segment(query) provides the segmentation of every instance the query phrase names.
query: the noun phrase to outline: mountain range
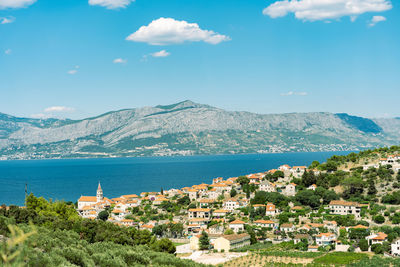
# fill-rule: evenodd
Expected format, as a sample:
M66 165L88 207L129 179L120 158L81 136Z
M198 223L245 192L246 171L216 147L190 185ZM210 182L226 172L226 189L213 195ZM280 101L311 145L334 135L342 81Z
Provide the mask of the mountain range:
M211 154L257 153L280 152L355 150L372 148L383 146L398 145L400 141L400 118L371 119L348 115L347 113L336 114L324 112L276 114L258 114L247 112L226 111L218 108L189 101L184 101L177 104L112 111L99 116L80 120L60 119L42 119L20 118L0 113L0 159L25 159L48 158L151 156Z

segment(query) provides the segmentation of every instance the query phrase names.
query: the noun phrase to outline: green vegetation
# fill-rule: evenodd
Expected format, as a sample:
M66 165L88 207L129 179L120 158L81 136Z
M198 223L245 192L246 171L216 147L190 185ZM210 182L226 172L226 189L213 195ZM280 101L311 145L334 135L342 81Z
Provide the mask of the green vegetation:
M210 241L208 235L205 231L203 231L199 239L199 249L201 250L205 250L209 249L210 245Z
M348 264L359 261L365 258L368 258L368 255L360 253L339 252L332 252L334 253L329 253L321 257L314 259L313 263L317 263L329 265L334 264L334 265L338 264L343 265Z
M131 227L122 227L100 220L90 220L80 218L75 211L74 207L71 203L47 201L30 195L27 199L27 209L12 206L0 209L0 234L6 236L7 240L1 244L1 254L0 265L13 266L126 266L202 266L191 261L179 259L172 255L175 251L175 246L170 240L166 239L157 240L149 231L141 231Z

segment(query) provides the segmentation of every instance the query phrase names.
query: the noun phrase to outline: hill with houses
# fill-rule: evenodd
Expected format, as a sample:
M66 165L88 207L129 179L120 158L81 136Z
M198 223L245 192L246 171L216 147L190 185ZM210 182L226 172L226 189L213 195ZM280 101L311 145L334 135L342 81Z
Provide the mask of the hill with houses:
M115 198L104 198L100 184L96 196L91 197L83 196L78 201L78 211L82 217L94 219L104 216L107 220L116 224L148 230L160 237L175 238L185 240L187 251L192 252L205 249L201 240L208 240L208 248L217 251L245 251L258 244L273 244L290 243L293 250L314 252L343 251L371 251L377 254L399 255L400 233L400 147L392 147L364 151L343 156L333 156L324 163L314 162L309 166L293 166L285 165L260 173L255 173L244 176L225 178L215 178L212 182L175 189L170 189L159 192L144 192L140 194L125 195Z
M107 197L107 188L102 188L100 182L93 196L81 196L76 203L59 201L50 201L30 195L26 198L26 207L0 206L0 232L1 262L45 266L75 265L80 266L109 266L117 262L122 266L205 266L204 264L221 264L225 266L248 266L249 261L254 266L291 266L298 264L313 266L398 266L400 261L400 147L393 146L332 157L322 163L315 161L309 166L290 166L286 164L271 170L237 177L217 177L207 183L151 192L134 193L117 197ZM17 256L9 258L15 252Z

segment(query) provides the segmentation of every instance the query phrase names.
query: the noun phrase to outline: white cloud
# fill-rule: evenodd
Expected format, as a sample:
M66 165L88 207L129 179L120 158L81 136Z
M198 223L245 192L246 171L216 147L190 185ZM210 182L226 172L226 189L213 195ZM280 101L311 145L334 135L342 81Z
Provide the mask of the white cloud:
M77 65L74 67L75 68L68 71L67 72L68 74L73 75L77 73L79 68L81 67L78 65Z
M77 73L77 70L73 69L74 70L69 70L67 73L71 75L73 75Z
M7 55L9 55L13 52L12 51L11 49L7 49L3 52Z
M263 14L274 18L286 16L289 13L294 13L295 17L302 20L309 21L337 19L345 16L349 16L353 22L357 16L367 12L380 12L392 9L392 5L390 0L283 0L281 1L277 1L267 7L263 10Z
M117 58L113 60L113 63L118 64L122 64L127 63L127 60L125 59L119 58Z
M112 9L125 8L130 4L136 0L89 0L89 4L92 5L98 5L104 7L105 7L108 9Z
M306 92L302 92L288 91L290 92L282 93L281 92L281 96L305 96L309 94Z
M212 44L217 44L225 41L229 41L230 37L216 33L213 31L201 29L197 23L189 23L185 21L179 21L172 18L161 18L152 21L149 25L140 27L137 31L128 36L125 40L137 42L144 42L153 45L157 45L180 44L186 42L198 42L203 41Z
M45 113L64 112L71 112L75 111L75 109L71 107L61 106L54 106L46 108L44 110Z
M377 23L381 22L386 21L386 17L382 16L373 16L369 24L370 27L372 27L376 25Z
M151 54L151 56L156 57L167 57L171 54L165 50L162 50Z
M0 0L0 9L15 8L22 8L27 7L31 5L37 1L35 0Z
M14 22L15 21L15 17L10 16L8 17L0 17L0 24L9 24Z

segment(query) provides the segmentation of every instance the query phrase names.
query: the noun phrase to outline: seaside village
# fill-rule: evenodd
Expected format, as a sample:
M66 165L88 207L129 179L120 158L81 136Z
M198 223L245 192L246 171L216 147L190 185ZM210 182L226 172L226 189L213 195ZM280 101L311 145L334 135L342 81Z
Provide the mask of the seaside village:
M253 204L252 200L255 196L255 191L250 192L249 187L255 187L256 191L275 192L288 197L295 196L298 185L290 181L301 178L305 172L313 171L316 176L320 172L316 169L309 170L304 166L296 166L282 165L277 169L227 179L215 178L211 184L201 184L179 189L161 190L161 192L144 192L139 195L131 194L110 199L103 196L103 191L99 182L96 196L81 196L78 201L78 211L81 217L92 219L99 219L101 212L106 210L109 216L105 219L123 227L135 227L139 229L152 231L159 237L163 236L172 239L186 240L187 246L193 252L200 249L200 239L202 234L207 233L209 240L209 250L224 252L250 245L252 237L246 229L251 228L257 240L262 242L269 241L275 243L293 240L294 244L306 241L307 246L304 250L315 252L328 245L336 251L349 251L350 244L340 241L338 237L355 229L369 230L366 238L369 248L375 244L381 244L388 241L388 234L372 230L373 221L369 227L362 224L349 227L338 226L336 221L326 221L312 215L317 212L309 207L296 205L292 201L284 208L286 212L299 215L291 217L286 220L279 217L283 211L270 202ZM359 221L363 220L363 209L369 209L369 205L341 200L333 200L322 206L322 214L341 215L353 215L354 220ZM386 158L381 158L377 164L367 164L361 167L366 170L372 167L376 168L387 165L398 173L400 169L400 155L390 155ZM391 255L400 256L400 239L394 239L391 244ZM155 219L140 220L141 216L151 210ZM266 177L278 174L275 182L269 181ZM313 184L306 189L317 190L317 185ZM158 219L164 214L170 214L162 219ZM177 206L186 208L182 209L172 209ZM175 225L177 230L171 230Z

